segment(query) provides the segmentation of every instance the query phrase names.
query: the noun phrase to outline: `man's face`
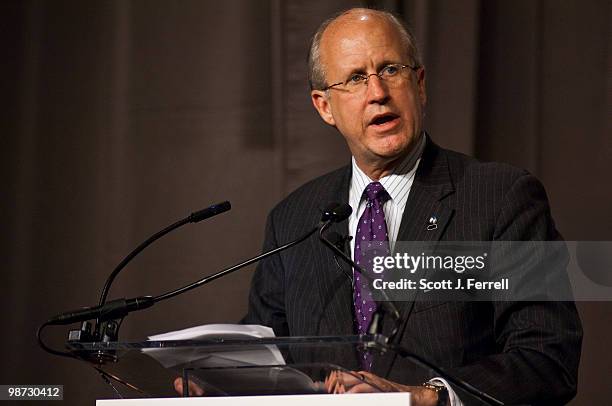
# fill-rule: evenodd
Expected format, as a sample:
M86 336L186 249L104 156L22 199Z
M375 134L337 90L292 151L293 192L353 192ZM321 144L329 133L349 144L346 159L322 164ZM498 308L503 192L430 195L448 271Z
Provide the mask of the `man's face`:
M352 153L359 165L371 166L384 165L401 157L410 150L421 131L422 112L426 102L424 69L420 68L416 72L407 67L403 73L406 78L400 86L389 86L386 82L375 76L370 76L366 87L360 92L352 93L335 88L324 91L311 91L312 102L324 121L338 129L345 138ZM377 73L386 65L392 63L413 64L396 28L380 16L366 14L346 15L333 22L323 34L320 47L321 61L328 85L345 81L354 73L370 74Z

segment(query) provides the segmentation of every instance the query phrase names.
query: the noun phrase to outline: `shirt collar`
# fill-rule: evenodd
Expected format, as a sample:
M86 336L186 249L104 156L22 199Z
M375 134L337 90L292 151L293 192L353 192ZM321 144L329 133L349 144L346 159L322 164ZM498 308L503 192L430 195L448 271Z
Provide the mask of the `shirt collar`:
M390 195L392 203L401 207L405 206L408 197L408 193L412 184L416 170L426 143L426 138L423 132L420 138L411 152L393 169L392 173L380 179L379 181ZM369 183L373 182L358 166L354 157L352 157L352 173L349 197L349 203L354 210L353 213L357 214L357 209L361 202L364 190Z

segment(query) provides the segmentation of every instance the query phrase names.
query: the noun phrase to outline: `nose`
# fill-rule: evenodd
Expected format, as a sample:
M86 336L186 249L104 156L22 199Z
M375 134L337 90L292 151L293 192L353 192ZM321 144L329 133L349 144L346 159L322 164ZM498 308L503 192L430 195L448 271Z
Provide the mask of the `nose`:
M371 74L368 78L367 85L366 83L367 89L366 88L368 103L385 104L389 99L389 90L387 84L376 74Z

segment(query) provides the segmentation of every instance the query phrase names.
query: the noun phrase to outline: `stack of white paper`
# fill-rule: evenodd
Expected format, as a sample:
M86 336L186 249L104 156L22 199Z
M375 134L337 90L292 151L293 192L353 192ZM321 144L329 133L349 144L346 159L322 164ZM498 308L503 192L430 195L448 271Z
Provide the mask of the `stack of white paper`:
M255 348L250 346L223 351L212 352L205 346L177 347L149 348L143 350L143 352L155 359L167 368L179 365L188 364L193 367L221 367L240 366L285 365L285 361L277 347L272 344ZM148 337L152 341L187 340L224 339L239 339L275 337L274 332L271 328L259 325L215 324L211 324L155 335Z

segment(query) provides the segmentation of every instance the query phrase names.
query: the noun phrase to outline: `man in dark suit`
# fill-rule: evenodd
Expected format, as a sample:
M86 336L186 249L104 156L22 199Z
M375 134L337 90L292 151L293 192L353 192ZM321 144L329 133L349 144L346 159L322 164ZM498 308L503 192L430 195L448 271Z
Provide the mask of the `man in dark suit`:
M352 164L305 184L280 203L269 215L263 250L271 249L308 231L320 217L320 208L331 202L349 202L355 211L348 220L332 225L332 232L359 237L349 244L354 260L363 260L359 241L367 241L361 222L374 223L381 232L371 240L385 245L390 253L396 241L543 241L560 239L554 227L544 189L532 175L508 165L485 163L438 147L421 129L426 100L425 73L412 37L397 19L388 13L355 8L324 22L313 38L309 59L312 102L323 120L338 129L345 138L353 156ZM402 322L396 341L416 354L508 404L553 404L566 402L575 395L582 331L573 302L449 301L436 302L413 300L398 303ZM346 272L341 272L332 252L314 236L298 246L261 262L253 278L248 313L243 322L270 325L278 336L346 335L364 332L364 325L371 319L372 302L367 291L353 286ZM351 382L349 377L343 382L348 392L374 391L376 387L412 391L415 405L470 403L453 386L433 375L431 384L422 387L402 365L379 365L360 360L369 383Z

